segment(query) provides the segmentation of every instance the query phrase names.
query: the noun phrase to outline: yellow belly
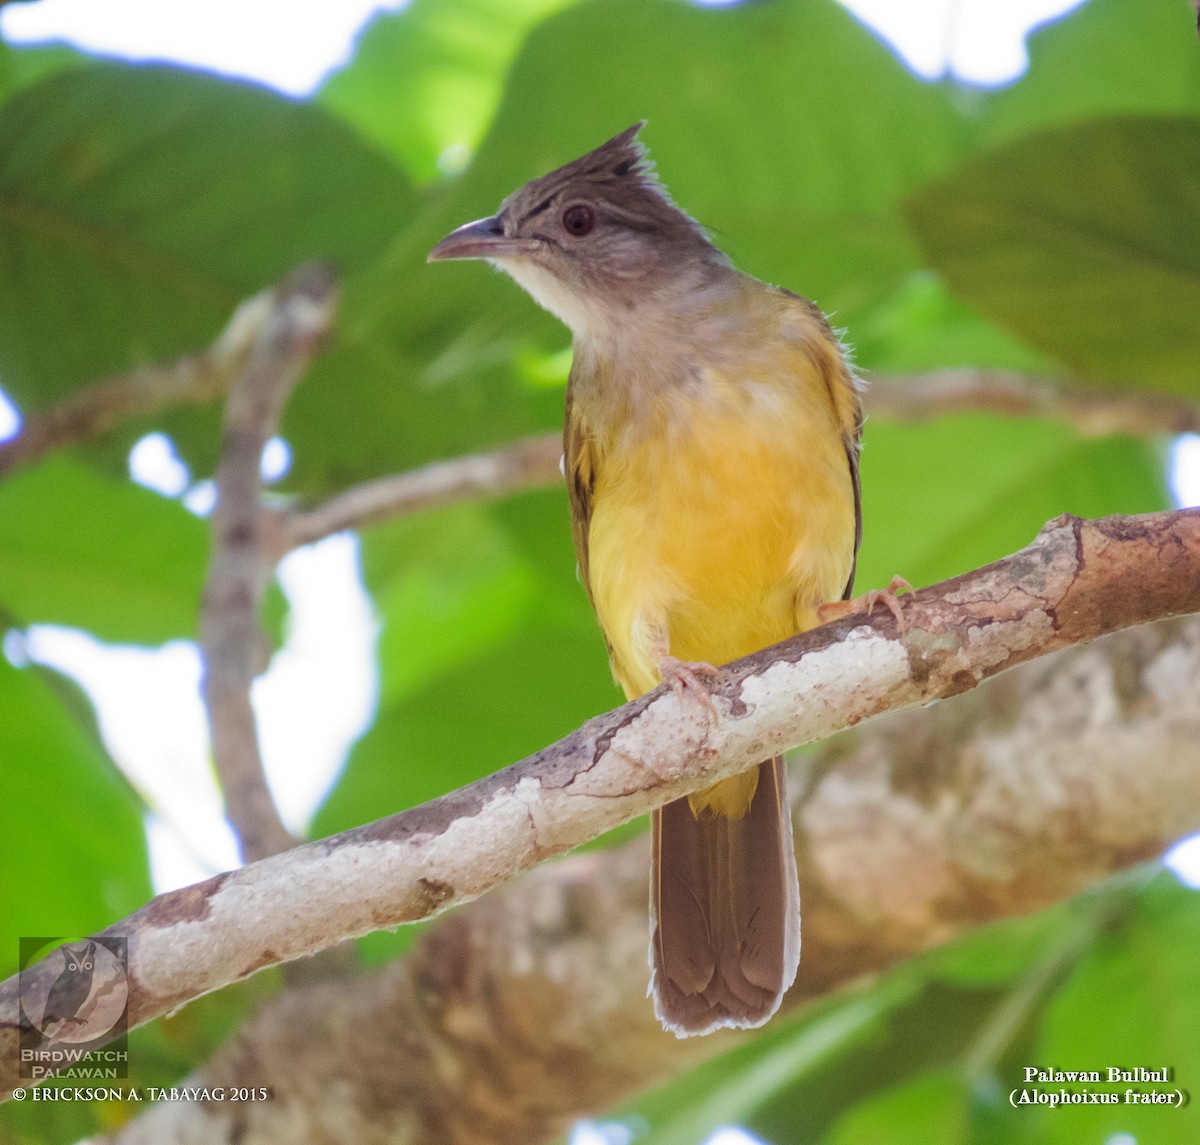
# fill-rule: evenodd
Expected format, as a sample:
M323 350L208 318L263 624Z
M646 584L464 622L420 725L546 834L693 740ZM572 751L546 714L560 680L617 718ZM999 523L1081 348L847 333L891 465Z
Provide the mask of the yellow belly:
M852 483L841 432L823 387L740 382L737 386L709 386L698 396L678 399L655 432L609 448L595 489L589 541L591 587L596 610L611 647L614 674L629 697L648 691L661 679L646 633L665 630L671 656L722 664L814 626L816 605L842 596L853 561L855 513Z

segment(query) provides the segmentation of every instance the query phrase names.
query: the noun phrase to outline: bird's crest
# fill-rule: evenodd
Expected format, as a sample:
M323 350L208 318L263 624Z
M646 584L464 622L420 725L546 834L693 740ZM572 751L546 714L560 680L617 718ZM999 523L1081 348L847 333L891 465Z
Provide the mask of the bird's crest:
M665 197L665 192L658 180L644 144L637 138L646 121L639 121L593 150L529 183L522 191L537 187L546 194L552 194L570 185L615 189L619 188L651 191Z
M646 121L639 121L588 153L532 181L513 194L505 204L505 211L522 221L532 218L555 202L562 203L573 197L591 199L602 205L614 218L635 229L660 231L665 236L674 231L686 231L704 237L702 228L674 203L656 175L654 165L638 135Z

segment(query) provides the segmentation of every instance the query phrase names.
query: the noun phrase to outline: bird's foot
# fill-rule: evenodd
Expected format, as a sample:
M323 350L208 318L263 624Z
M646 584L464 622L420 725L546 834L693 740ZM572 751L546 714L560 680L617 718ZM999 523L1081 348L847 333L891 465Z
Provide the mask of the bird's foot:
M712 694L710 685L723 679L720 670L707 662L699 661L684 661L670 655L664 655L657 662L662 681L672 688L682 707L685 696L690 696L704 708L713 722L717 721L718 713Z
M886 589L872 589L857 597L847 600L828 602L819 605L817 609L818 620L823 624L856 613L864 613L869 616L877 604L882 604L890 611L896 620L898 629L902 635L908 629L897 594L902 590L912 592L912 585L902 577L894 576Z

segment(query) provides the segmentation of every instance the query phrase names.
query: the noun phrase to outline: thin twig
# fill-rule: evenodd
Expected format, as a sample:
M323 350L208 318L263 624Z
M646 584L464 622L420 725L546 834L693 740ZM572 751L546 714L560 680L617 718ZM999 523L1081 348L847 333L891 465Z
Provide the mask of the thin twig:
M1108 391L1008 371L965 369L912 375L873 375L865 402L868 414L895 421L914 422L957 413L984 412L1010 417L1029 416L1062 422L1090 437L1116 433L1150 436L1200 431L1200 402L1167 394ZM561 483L561 436L558 432L524 439L492 451L433 463L419 469L355 485L313 508L278 509L280 524L277 534L283 553L338 532L468 500L499 497Z
M1078 904L1074 915L1054 938L1052 945L1024 971L1011 990L982 1024L978 1032L963 1054L960 1068L969 1085L976 1086L993 1072L999 1060L1051 990L1080 959L1095 938L1103 919L1113 911L1111 902L1097 898Z
M0 476L21 465L30 464L56 449L100 437L123 423L183 404L204 404L223 395L237 375L259 331L263 308L272 304L275 287L241 302L218 338L207 349L185 355L172 362L145 367L93 383L73 393L49 409L28 415L18 436L0 444Z
M251 683L261 668L263 640L258 618L262 595L274 567L271 519L263 510L261 468L262 449L274 433L286 398L327 334L335 306L336 283L329 269L319 266L303 266L259 300L253 316L256 327L245 361L231 388L224 420L221 455L216 475L217 503L212 516L212 549L202 606L200 632L205 669L203 691L210 728L214 761L224 794L227 814L238 835L244 859L260 859L295 844L282 823L265 781L250 694Z
M430 464L415 470L355 485L310 510L283 511L284 524L280 534L285 551L342 531L472 498L494 498L547 485L558 475L562 446L560 433L526 438L501 449Z
M1028 416L1061 422L1090 437L1117 433L1144 436L1200 432L1200 404L1193 399L1163 393L1102 389L1082 381L1065 381L1010 371L971 368L945 370L912 375L874 374L865 401L867 413L898 421L918 421L955 413L984 412L1013 417Z
M1115 433L1146 435L1200 432L1200 403L1180 396L1131 390L1101 389L1084 381L1059 380L1011 371L970 368L909 375L875 374L866 401L868 412L896 421L917 421L953 413L980 411L1006 416L1035 416L1063 422L1088 435ZM0 475L58 449L100 437L124 422L184 403L201 404L226 394L256 331L255 316L273 293L269 290L242 303L219 338L208 349L88 385L47 410L28 415L18 436L0 444ZM297 511L285 522L290 548L317 540L330 533L474 497L490 497L553 484L560 451L557 434L522 441L493 452L437 463L418 470L357 485L315 508Z

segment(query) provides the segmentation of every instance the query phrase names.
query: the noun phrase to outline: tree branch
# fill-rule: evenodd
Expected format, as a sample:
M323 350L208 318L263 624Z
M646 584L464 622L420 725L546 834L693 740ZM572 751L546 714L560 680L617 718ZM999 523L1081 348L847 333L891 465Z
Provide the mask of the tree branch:
M209 721L214 763L222 785L227 815L238 834L243 857L252 861L288 848L295 842L280 820L264 776L250 694L251 685L260 668L264 640L258 623L262 595L274 568L268 518L262 506L261 460L264 446L275 431L287 397L327 334L335 306L336 284L330 270L319 266L301 267L262 299L255 311L245 358L232 386L225 412L220 462L216 473L217 501L211 521L212 549L201 609L200 636L204 665L203 694Z
M1063 422L1089 437L1113 433L1152 435L1200 432L1200 404L1183 396L1096 388L1082 381L1062 381L1012 371L963 368L920 374L873 374L866 398L867 413L898 421L919 421L950 414L982 411L1004 416L1035 416ZM278 287L242 302L219 339L207 350L90 385L48 410L28 417L19 436L0 444L0 477L17 466L35 461L57 448L99 437L127 420L185 403L203 403L227 393L260 329L264 313L276 304ZM433 463L419 469L361 483L312 508L277 511L279 523L273 534L277 556L340 531L474 498L493 498L558 482L561 436L553 433L525 439L489 452Z
M898 421L917 421L956 413L985 412L1014 417L1035 417L1062 422L1086 436L1117 434L1151 436L1200 431L1200 405L1193 399L1165 393L1099 388L1081 380L1059 380L1005 370L962 368L912 375L871 375L866 400L867 413Z
M866 400L867 412L898 421L923 420L947 414L980 411L1006 416L1035 416L1061 421L1088 435L1115 433L1149 435L1200 432L1200 404L1183 396L1096 388L1083 381L1063 381L1011 371L964 368L915 375L873 374ZM0 444L0 476L17 466L35 461L54 449L97 438L126 421L185 403L201 404L225 394L249 347L262 306L270 306L271 290L247 300L236 310L225 331L209 349L89 385L48 410L29 415L19 436ZM334 497L327 505L295 513L293 547L343 529L473 496L498 495L554 482L559 456L549 457L558 435L548 435L463 461L463 471L455 472L452 461L358 486ZM507 469L525 450L530 468L519 472Z
M904 597L905 633L889 613L848 617L731 664L715 699L722 718L714 725L697 705L683 706L662 687L600 718L522 762L421 807L166 894L103 933L130 937L136 954L129 982L129 1025L136 1026L269 965L312 954L348 937L426 917L477 896L546 858L578 845L659 805L739 771L772 753L815 740L884 712L959 694L1009 667L1100 635L1151 620L1200 610L1200 509L1089 521L1064 516L1048 524L1031 544L1011 557ZM10 1072L16 1061L16 979L0 985L0 1060ZM46 959L25 973L53 974L57 964Z
M347 529L359 528L387 519L435 508L473 498L493 498L548 485L558 478L562 446L561 433L526 438L498 450L434 463L412 471L358 484L309 510L281 510L282 527L278 530L284 552Z
M19 434L0 444L0 477L21 465L32 463L59 448L100 437L125 422L184 404L204 404L225 394L240 372L270 314L278 304L280 287L272 287L240 303L222 332L209 348L167 363L148 366L87 385L47 410L28 415Z
M1028 416L1060 421L1089 437L1117 433L1151 436L1200 431L1200 403L1176 395L1111 391L1001 370L960 369L913 375L873 375L865 400L867 414L893 420L915 422L958 413L985 412L1011 417ZM489 452L433 463L420 469L359 484L310 509L281 509L277 534L283 553L343 530L360 528L386 520L467 500L503 497L515 492L560 484L561 433L528 438Z
M794 807L804 915L804 946L799 976L787 1004L794 1007L987 921L1027 913L1076 893L1200 827L1200 771L1193 760L1200 735L1200 618L1192 617L1132 629L1031 663L951 702L883 717L846 733L803 762ZM605 1109L754 1034L678 1040L659 1030L645 996L647 846L644 837L617 851L584 854L547 866L447 917L421 935L409 956L367 977L288 993L265 1006L187 1085L269 1087L275 1099L255 1106L171 1102L150 1110L113 1138L115 1145L171 1145L193 1140L254 1145L315 1137L335 1117L341 1138L367 1145L529 1145L553 1139L574 1119Z

